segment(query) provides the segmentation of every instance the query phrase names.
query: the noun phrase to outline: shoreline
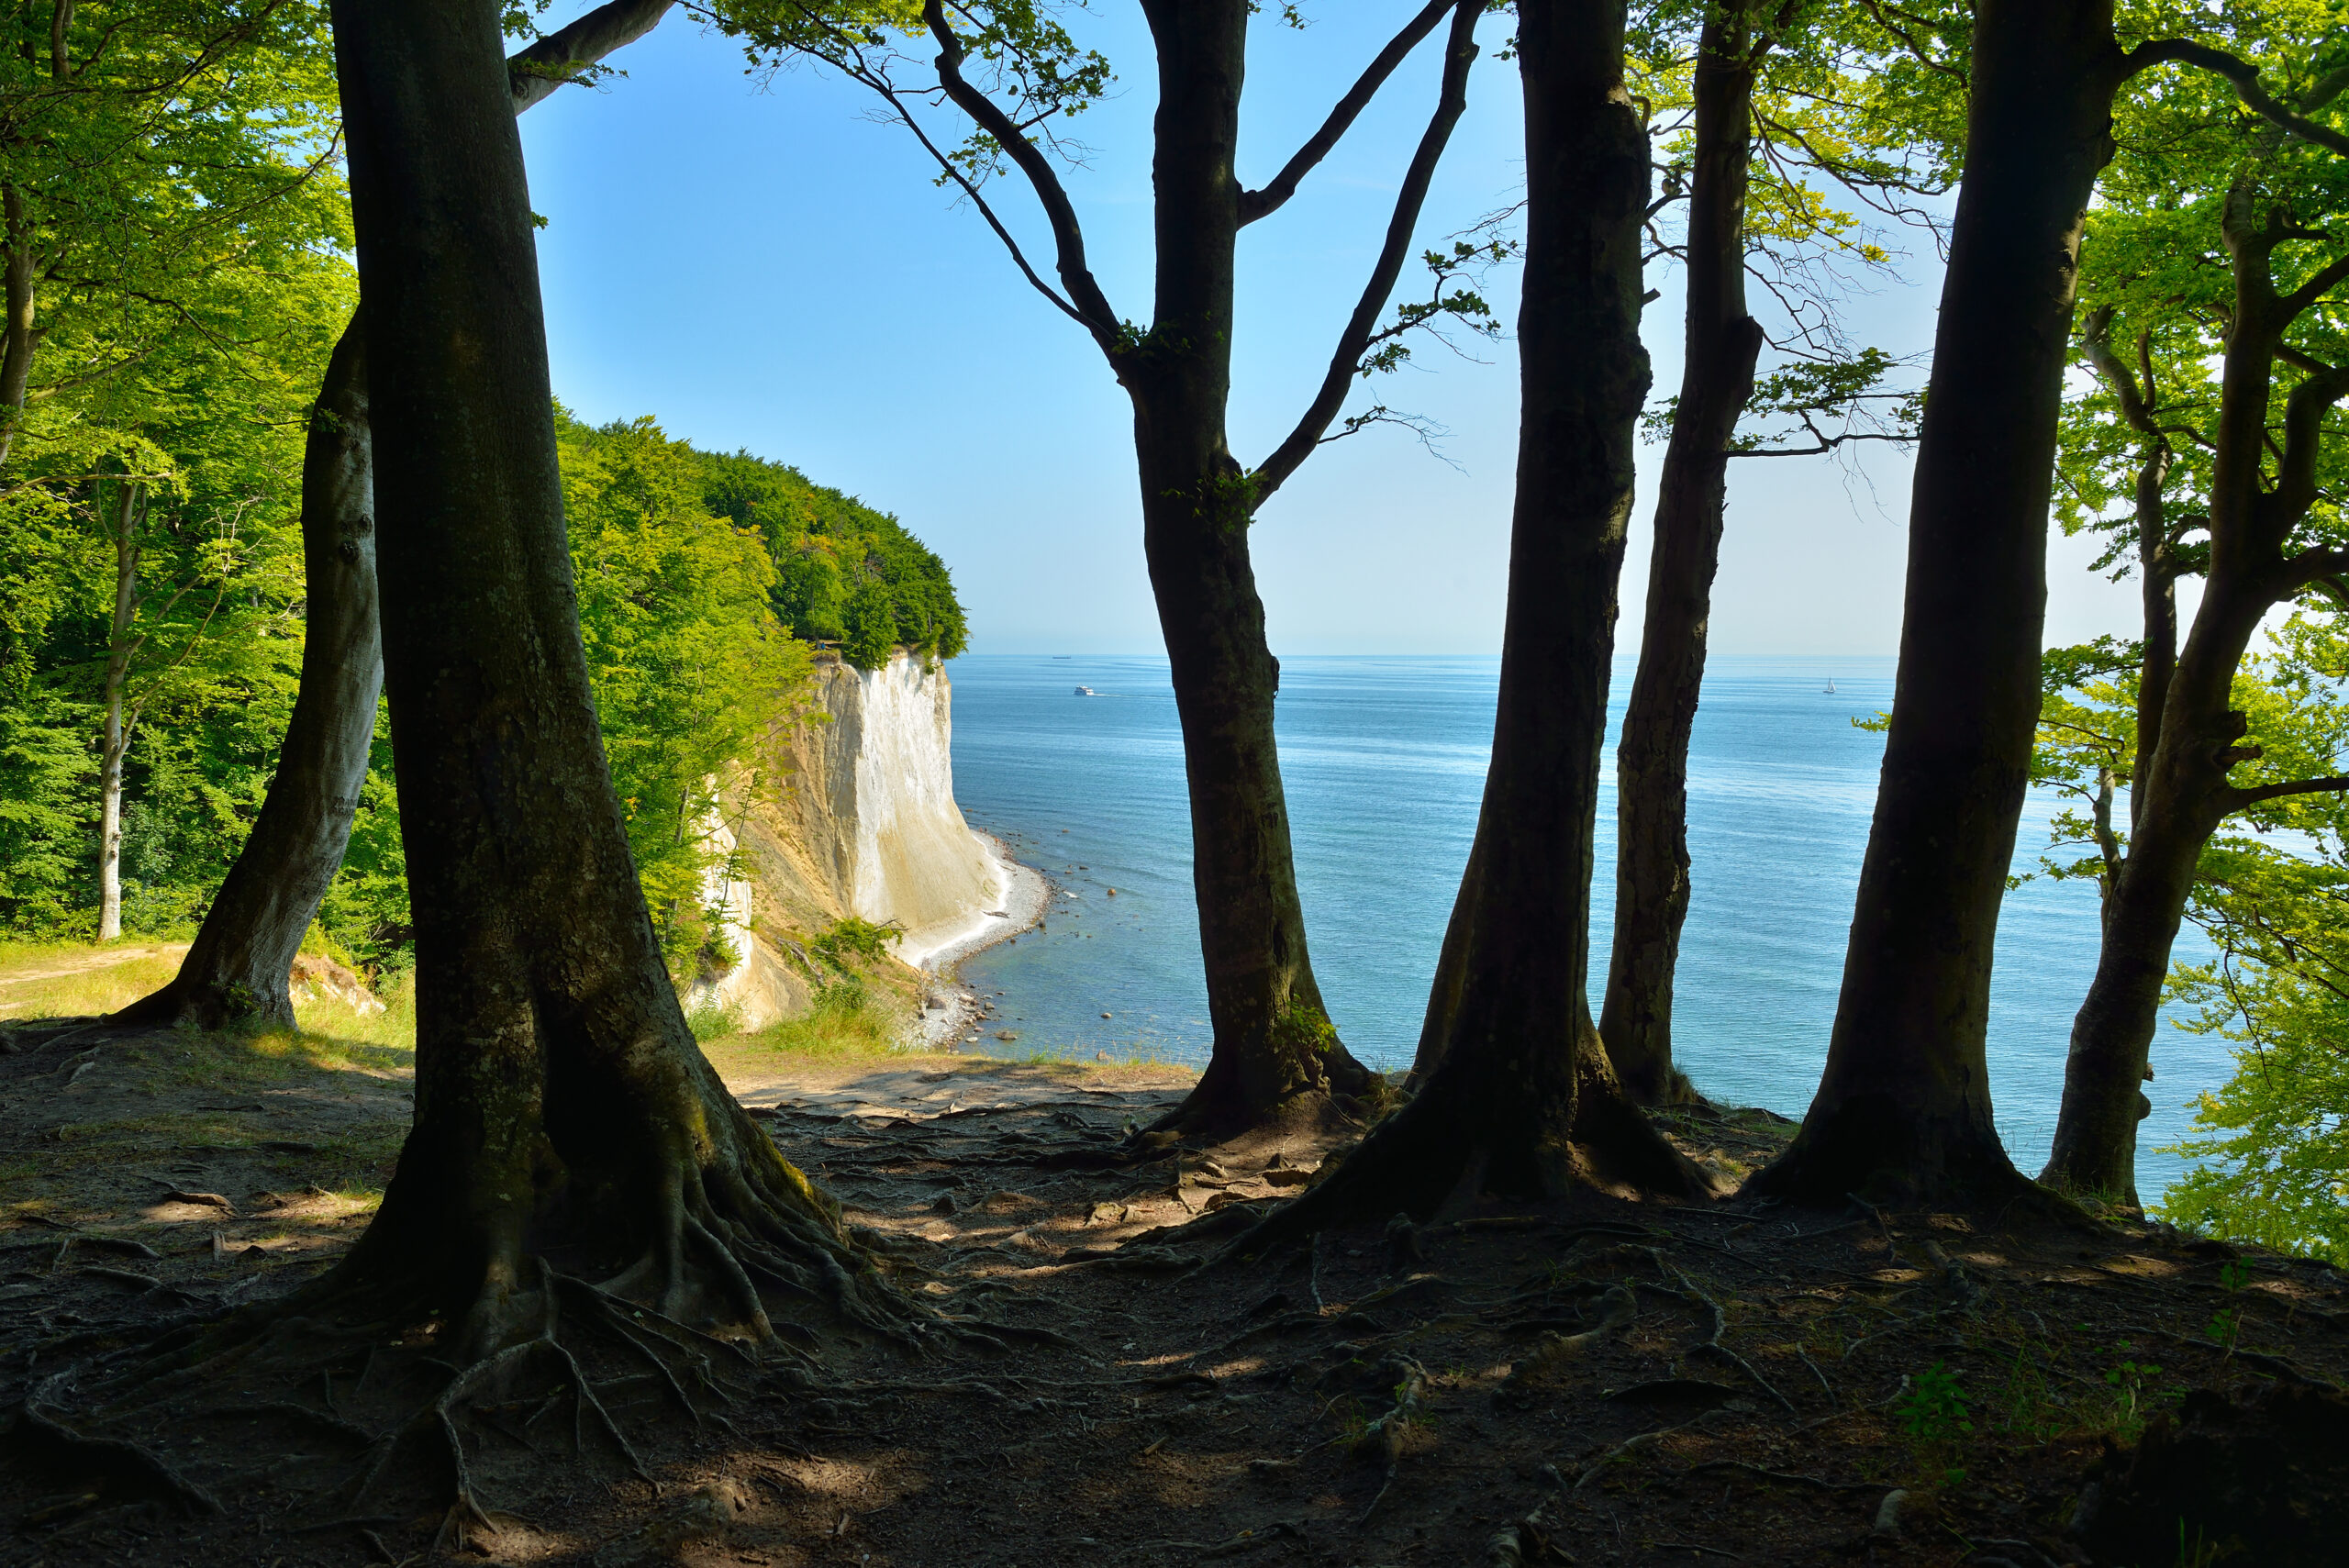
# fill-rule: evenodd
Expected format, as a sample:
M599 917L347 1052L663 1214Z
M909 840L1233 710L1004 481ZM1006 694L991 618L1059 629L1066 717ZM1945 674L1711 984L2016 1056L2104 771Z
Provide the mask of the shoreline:
M907 933L893 947L894 955L931 980L924 1004L943 1001L942 1011L926 1005L918 1016L916 1035L923 1050L956 1049L985 1021L978 998L953 981L953 968L961 960L1036 928L1046 913L1052 885L1043 873L1017 860L1007 843L993 835L972 828L993 868L1000 892L995 908L975 912L960 921Z

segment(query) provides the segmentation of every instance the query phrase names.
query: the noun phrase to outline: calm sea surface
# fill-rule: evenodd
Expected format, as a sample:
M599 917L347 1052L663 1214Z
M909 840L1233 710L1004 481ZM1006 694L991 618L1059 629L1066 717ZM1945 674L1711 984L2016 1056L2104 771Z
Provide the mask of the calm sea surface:
M955 785L965 813L1063 885L1045 929L964 962L966 982L995 992L1022 1050L1204 1061L1211 1040L1199 973L1179 732L1164 660L968 655L952 662ZM1894 662L1714 659L1692 742L1690 825L1694 895L1682 950L1674 1025L1677 1062L1709 1096L1800 1116L1822 1066L1883 742L1849 721L1890 706ZM1355 1054L1382 1069L1409 1064L1441 939L1470 844L1489 752L1498 667L1495 659L1295 657L1284 660L1278 733L1314 963L1334 1021ZM2035 1173L2052 1140L2069 1026L2097 961L2094 887L2041 880L2009 895L2001 919L1988 1047L1999 1127L2019 1166ZM2179 1172L2177 1157L2149 1152L2186 1131L2192 1096L2228 1076L2224 1042L2165 1027L2155 1040L2154 1116L2141 1130L2140 1183L2148 1201ZM1613 875L1611 735L1594 890L1593 1011L1604 983ZM2016 871L2033 870L2054 801L2034 796L2019 836ZM1629 667L1618 665L1613 711L1619 722Z

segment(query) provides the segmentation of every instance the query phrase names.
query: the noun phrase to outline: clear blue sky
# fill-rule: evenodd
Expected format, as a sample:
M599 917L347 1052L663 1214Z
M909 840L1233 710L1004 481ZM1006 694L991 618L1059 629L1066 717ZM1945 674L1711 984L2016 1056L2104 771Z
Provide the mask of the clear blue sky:
M807 66L762 83L728 41L678 14L613 61L628 74L595 91L567 89L523 117L554 368L557 395L590 421L652 414L674 436L784 460L898 517L948 562L970 615L975 652L1161 651L1141 554L1129 408L1089 339L1027 287L974 211L956 206L903 128L872 122L865 91ZM1354 395L1427 415L1451 430L1439 460L1402 431L1375 429L1319 452L1264 509L1253 536L1275 651L1486 653L1498 651L1516 424L1514 357L1506 341L1473 363L1423 344L1414 369ZM1722 653L1872 654L1896 651L1909 464L1899 454L1872 448L1856 477L1827 459L1735 464L1712 643ZM1287 207L1243 232L1232 426L1238 456L1254 462L1286 434L1319 377L1384 230L1395 186L1433 100L1438 39L1430 39ZM1092 154L1067 175L1097 270L1121 315L1146 321L1150 307L1148 130L1154 94L1146 35L1130 0L1098 0L1085 27L1120 72L1115 96L1073 126ZM1277 168L1418 0L1322 0L1303 33L1261 18L1252 42L1241 176L1255 185ZM1433 244L1514 199L1522 182L1519 88L1495 18L1421 231ZM1898 282L1853 305L1854 336L1899 353L1929 346L1940 277L1923 243ZM2134 594L2088 576L2086 547L2060 540L2051 560L2050 641L2126 628ZM1646 449L1618 646L1635 647L1657 448ZM1659 390L1677 384L1680 328L1674 281L1659 273L1647 331ZM1009 178L990 194L1036 257L1049 254L1032 200ZM1514 278L1501 274L1487 292L1513 317Z

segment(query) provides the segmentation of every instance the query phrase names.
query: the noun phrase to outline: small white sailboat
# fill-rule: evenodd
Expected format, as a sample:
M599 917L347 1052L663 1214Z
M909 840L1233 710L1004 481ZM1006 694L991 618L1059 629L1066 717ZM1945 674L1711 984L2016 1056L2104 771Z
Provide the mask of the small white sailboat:
M1837 689L1831 674L1824 689L1824 695L1836 695Z

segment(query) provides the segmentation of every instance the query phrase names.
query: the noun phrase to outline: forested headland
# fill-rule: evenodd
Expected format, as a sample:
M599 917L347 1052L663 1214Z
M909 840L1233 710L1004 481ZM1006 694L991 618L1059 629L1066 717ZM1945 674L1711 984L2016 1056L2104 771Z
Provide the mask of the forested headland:
M297 691L305 638L299 485L306 406L353 293L347 262L305 249L310 288L255 290L233 352L143 344L136 329L174 339L168 321L139 322L122 300L90 302L117 332L85 351L132 362L83 388L38 402L16 442L0 506L0 556L9 573L0 714L0 933L32 941L87 939L98 931L109 712L118 713L120 932L129 938L190 935L258 813ZM930 661L954 657L965 643L964 617L943 563L894 519L768 459L699 451L646 418L594 428L558 413L565 520L603 741L628 814L630 848L681 967L700 941L702 885L716 859L705 824L722 793L762 767L761 738L804 703L813 642L872 669L900 647ZM410 965L406 887L386 733L371 757L344 862L319 911L317 947L389 984Z

